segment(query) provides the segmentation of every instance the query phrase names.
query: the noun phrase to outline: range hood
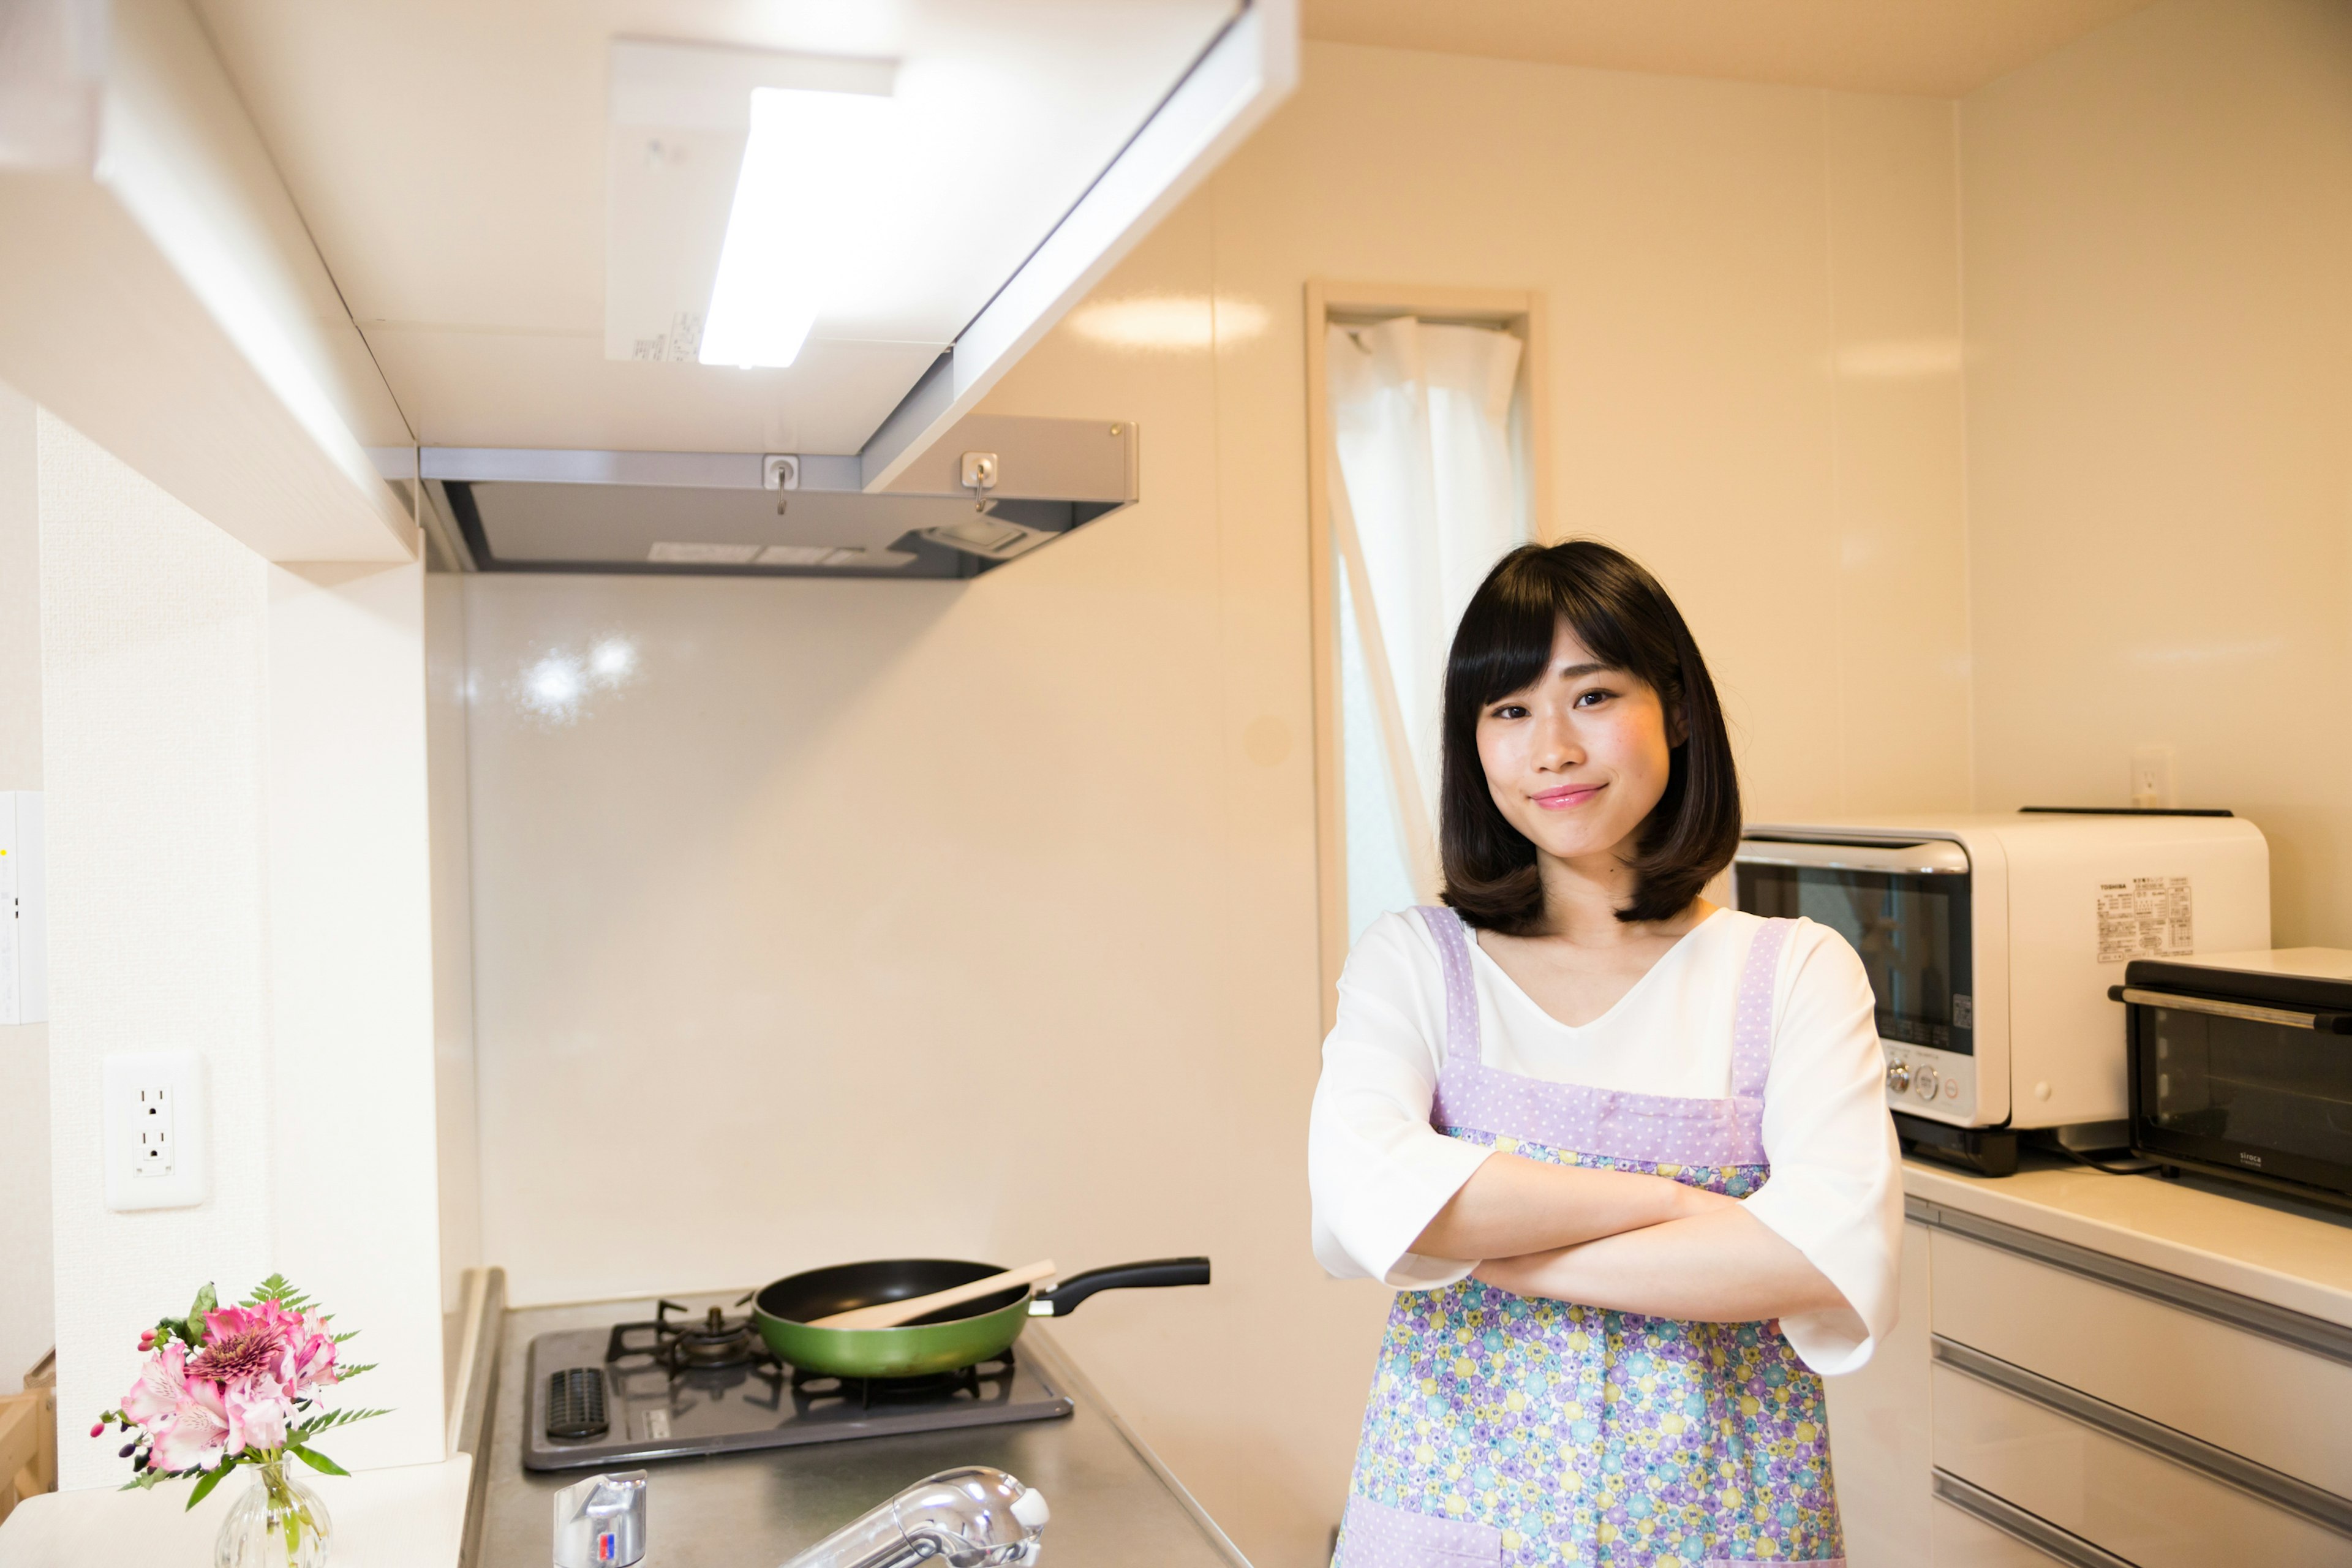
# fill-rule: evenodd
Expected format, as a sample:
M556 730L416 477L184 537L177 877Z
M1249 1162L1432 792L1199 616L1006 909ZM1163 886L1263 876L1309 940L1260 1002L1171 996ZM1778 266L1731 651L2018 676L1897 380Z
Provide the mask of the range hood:
M857 457L771 453L684 453L425 447L417 455L435 547L458 571L961 580L996 568L1137 499L1137 431L1132 422L971 415L958 422L882 489L864 490Z

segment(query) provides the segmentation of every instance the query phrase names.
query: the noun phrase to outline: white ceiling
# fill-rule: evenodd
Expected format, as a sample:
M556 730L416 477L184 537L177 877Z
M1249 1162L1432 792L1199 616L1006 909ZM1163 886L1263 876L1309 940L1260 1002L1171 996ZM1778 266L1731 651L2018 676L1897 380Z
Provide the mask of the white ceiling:
M1611 68L1821 86L1855 90L1958 97L2119 16L2144 8L2152 0L1303 0L1304 30L1310 38Z
M854 453L947 343L1098 174L1238 7L1230 0L194 0L416 437L427 445ZM970 260L961 291L896 314L862 297L819 323L793 368L766 371L608 361L604 356L607 54L613 37L657 38L900 59L903 80L932 84L931 123L954 129L940 155L964 159L975 174L909 197L923 244L958 248Z

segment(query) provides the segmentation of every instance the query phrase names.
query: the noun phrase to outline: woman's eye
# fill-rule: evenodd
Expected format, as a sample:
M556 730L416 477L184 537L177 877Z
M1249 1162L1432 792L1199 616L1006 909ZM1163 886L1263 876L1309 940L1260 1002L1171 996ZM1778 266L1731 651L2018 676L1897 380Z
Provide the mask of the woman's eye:
M1505 704L1493 710L1491 716L1497 719L1517 719L1526 717L1528 711L1523 705L1512 704Z
M1608 691L1600 689L1592 689L1580 694L1573 705L1579 708L1589 707L1608 700L1614 694Z

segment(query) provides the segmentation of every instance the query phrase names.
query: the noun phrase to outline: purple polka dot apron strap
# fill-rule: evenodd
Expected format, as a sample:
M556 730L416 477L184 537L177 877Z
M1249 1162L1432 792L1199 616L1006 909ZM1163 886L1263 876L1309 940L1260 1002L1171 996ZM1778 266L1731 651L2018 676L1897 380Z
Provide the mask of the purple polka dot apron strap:
M1471 966L1468 930L1454 910L1441 906L1422 906L1417 910L1437 944L1444 986L1446 1015L1444 1073L1454 1074L1457 1063L1473 1070L1484 1061L1478 1010Z
M1761 923L1752 940L1738 984L1736 1000L1732 1064L1732 1094L1736 1100L1762 1103L1770 1066L1776 985L1780 961L1794 922L1784 919L1768 919Z

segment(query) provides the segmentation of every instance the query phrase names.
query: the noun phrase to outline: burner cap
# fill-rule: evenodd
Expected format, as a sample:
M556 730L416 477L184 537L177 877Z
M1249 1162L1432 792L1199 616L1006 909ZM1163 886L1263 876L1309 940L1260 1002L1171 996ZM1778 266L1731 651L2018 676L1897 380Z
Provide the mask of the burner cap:
M773 1362L771 1354L750 1318L730 1318L719 1307L709 1308L698 1321L672 1321L671 1312L684 1313L687 1310L667 1300L660 1302L655 1321L615 1325L611 1332L606 1358L609 1363L629 1356L645 1356L673 1372L729 1369Z
M720 1308L710 1307L703 1321L694 1327L677 1330L667 1347L673 1365L703 1367L733 1365L754 1359L761 1345L749 1319L727 1319Z

